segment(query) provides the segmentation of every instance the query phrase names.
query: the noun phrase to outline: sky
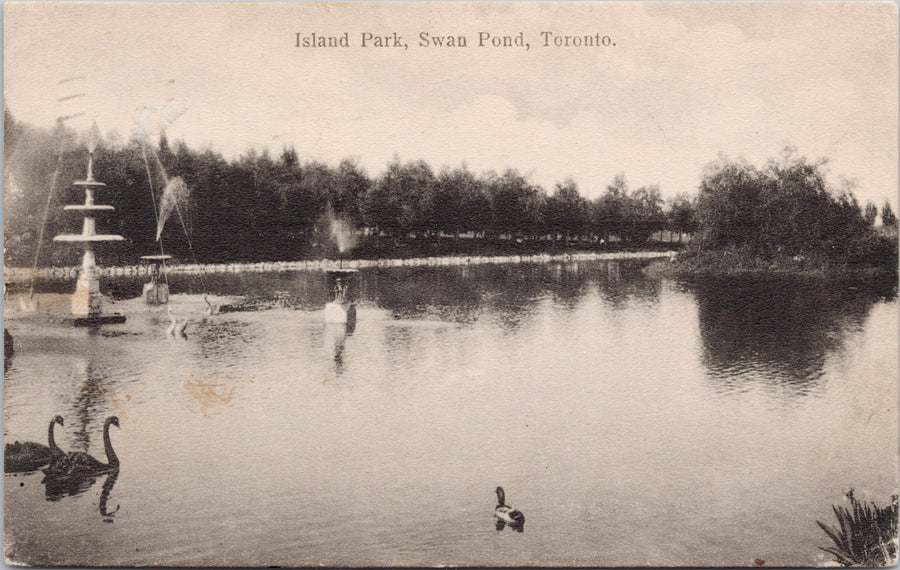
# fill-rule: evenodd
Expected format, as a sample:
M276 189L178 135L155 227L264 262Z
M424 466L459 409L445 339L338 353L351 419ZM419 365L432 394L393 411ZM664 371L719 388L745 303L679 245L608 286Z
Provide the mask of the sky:
M66 124L85 133L95 120L103 133L155 139L164 127L169 141L182 140L195 149L211 148L231 160L252 148L279 156L285 147L294 147L302 159L337 165L343 158L353 159L375 177L396 157L404 162L423 159L436 170L464 165L476 173L514 168L551 194L556 184L572 178L587 198L599 197L616 175L623 174L632 189L657 183L664 197L696 192L706 166L722 154L761 165L791 144L808 159L828 158L829 180L838 187L842 178L855 180L858 200L898 206L899 71L898 5L893 2L565 2L465 3L461 2L261 3L74 3L4 3L4 102L16 119L48 128L61 116L83 113ZM546 46L545 37L606 37L607 46ZM298 47L296 41L313 35L341 37L346 33L349 47ZM421 35L466 37L467 47L453 48L421 45ZM377 47L375 36L399 37L404 47ZM492 46L491 39L505 36L529 46ZM484 47L478 45L483 33L490 34Z

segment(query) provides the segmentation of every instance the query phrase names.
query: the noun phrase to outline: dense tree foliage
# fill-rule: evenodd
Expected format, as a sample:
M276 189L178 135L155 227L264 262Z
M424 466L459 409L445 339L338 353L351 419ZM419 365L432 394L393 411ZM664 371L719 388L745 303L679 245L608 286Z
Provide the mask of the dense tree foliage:
M436 175L426 162L393 160L381 174L371 179L354 161L344 160L337 167L302 160L294 148L285 147L278 158L251 150L231 162L211 150L193 150L180 141L172 143L163 135L155 145L141 140L122 141L112 136L100 141L94 155L94 176L107 185L96 200L115 206L116 212L98 220L101 230L126 236L126 243L103 249L103 263L133 263L139 256L164 251L183 261L216 262L295 259L333 254L325 213L341 218L366 237L356 254L385 254L404 243L449 239L458 244L462 236L491 248L506 243L533 243L537 247L579 244L585 247L612 239L641 245L656 231L667 227L658 188L642 188L630 194L621 176L610 186L612 194L589 202L572 179L557 184L551 196L514 170L476 175L463 166L443 169ZM83 141L61 125L49 132L17 123L7 110L5 128L6 169L5 222L6 264L31 265L37 256L38 265L77 263L79 251L51 243L53 235L79 231L80 217L62 212L62 205L81 202L84 198L71 182L85 177L87 155ZM159 200L167 184L179 177L190 191L190 199L166 219L159 244L155 241ZM691 231L682 223L680 231Z
M576 182L567 179L564 183L557 184L554 194L545 200L543 217L547 228L554 237L562 235L567 242L573 236L582 236L589 233L591 219L589 202L580 194Z
M887 228L891 228L896 230L898 223L898 218L893 212L890 204L886 201L883 206L881 211L882 221L883 226Z
M668 227L679 235L679 241L684 234L692 234L697 230L698 224L695 209L694 199L685 193L679 193L671 202L668 213Z
M868 202L865 207L864 212L864 218L869 226L874 226L876 220L878 216L878 209L876 205L871 202Z
M400 255L436 252L542 250L627 246L642 247L662 230L698 237L693 242L695 250L739 249L764 258L797 256L849 263L879 262L888 258L896 241L897 218L886 203L881 209L882 227L873 225L879 210L870 203L863 212L849 188L836 191L826 186L821 162L813 163L789 153L761 167L722 158L707 168L696 199L683 192L665 204L657 185L630 189L623 174L616 176L599 196L589 201L573 179L557 183L550 194L515 170L475 174L463 166L434 172L426 162L392 160L381 174L371 178L354 162L346 159L336 166L303 160L293 148L285 147L278 158L252 150L229 162L211 149L196 150L162 136L157 143L108 137L97 145L93 165L94 177L108 186L97 195L97 202L115 206L116 211L97 220L101 231L123 235L127 242L103 249L101 257L104 264L133 264L139 256L164 251L184 262L214 263L330 257L336 252L327 222L337 218L357 230L356 256ZM71 183L85 177L87 154L84 141L61 124L44 131L18 122L5 112L5 264L19 266L76 264L78 249L51 243L54 235L80 231L80 216L61 210L63 205L82 202L84 194ZM191 195L164 222L160 242L156 241L158 205L165 188L181 179ZM893 229L893 241L885 236L885 228Z
M664 213L662 197L658 186L641 187L634 191L630 191L624 175L620 173L607 187L606 193L595 200L593 204L593 226L598 233L605 234L607 239L613 236L626 241L640 243L644 242L655 232L665 229L678 231L671 223L672 218ZM689 200L683 203L683 207L693 207Z
M723 157L708 166L700 186L696 207L698 234L693 243L693 253L726 251L739 254L734 258L750 265L769 267L804 266L828 270L869 267L896 269L896 236L891 237L873 228L874 216L870 207L863 211L848 185L839 190L829 187L825 180L824 161L812 162L796 155L793 149L787 148L779 159L770 161L760 168L741 160L730 160Z
M542 232L542 211L545 194L541 188L531 184L515 170L507 170L501 177L492 172L488 174L485 188L490 205L490 230L494 236L505 235L521 238L526 237L533 237Z

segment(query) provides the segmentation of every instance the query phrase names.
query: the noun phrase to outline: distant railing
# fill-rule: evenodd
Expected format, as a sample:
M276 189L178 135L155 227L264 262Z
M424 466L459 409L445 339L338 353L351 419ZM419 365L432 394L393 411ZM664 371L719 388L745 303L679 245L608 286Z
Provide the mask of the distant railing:
M636 252L585 252L579 253L491 256L447 256L393 259L335 260L329 259L297 261L217 264L167 264L165 271L175 274L266 272L297 271L325 271L339 268L358 269L374 267L441 266L453 266L483 264L501 264L563 262L605 260L652 259L670 259L676 255L676 251L640 251ZM65 267L29 268L4 268L4 282L24 282L33 278L51 280L67 280L77 278L80 266ZM95 269L101 277L130 277L149 276L152 268L148 265L101 267Z

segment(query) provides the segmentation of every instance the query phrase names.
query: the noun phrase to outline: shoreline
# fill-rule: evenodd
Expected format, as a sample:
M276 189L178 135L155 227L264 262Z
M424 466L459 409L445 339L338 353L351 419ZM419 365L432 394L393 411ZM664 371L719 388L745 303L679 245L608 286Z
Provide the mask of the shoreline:
M891 268L888 264L835 262L820 258L809 258L802 256L763 257L726 250L717 251L711 250L698 253L687 252L665 268L667 274L674 278L687 281L702 279L785 277L786 276L828 280L875 281L889 280L895 283L899 278L895 263Z
M678 252L673 251L652 251L588 252L557 254L486 256L445 256L406 258L362 259L341 260L329 259L282 262L233 263L221 264L173 264L165 266L165 271L175 274L266 272L307 271L327 271L341 268L348 269L430 266L459 266L489 264L505 264L647 259L673 259ZM4 267L4 280L8 283L20 283L29 281L33 278L52 281L76 279L81 266L45 267L36 269L19 267ZM124 266L108 266L96 268L100 277L144 277L150 275L150 264Z

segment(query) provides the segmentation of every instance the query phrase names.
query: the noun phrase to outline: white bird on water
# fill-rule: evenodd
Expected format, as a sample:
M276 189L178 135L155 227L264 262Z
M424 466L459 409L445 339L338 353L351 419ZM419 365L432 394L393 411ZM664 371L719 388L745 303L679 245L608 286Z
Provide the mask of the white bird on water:
M177 320L172 313L171 308L167 306L167 312L171 321L171 325L167 328L167 334L177 338L186 338L185 329L188 323L187 319Z
M203 298L206 303L207 307L204 311L207 315L214 315L219 314L219 305L213 305L204 294Z

